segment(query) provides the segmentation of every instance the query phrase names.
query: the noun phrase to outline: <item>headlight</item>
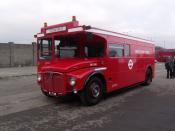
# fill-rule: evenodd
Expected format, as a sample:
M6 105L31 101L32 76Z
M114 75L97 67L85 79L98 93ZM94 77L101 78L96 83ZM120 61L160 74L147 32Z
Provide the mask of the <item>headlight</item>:
M37 77L38 81L41 81L41 74L38 74Z
M72 86L75 86L76 82L76 79L74 78L70 78L69 84Z

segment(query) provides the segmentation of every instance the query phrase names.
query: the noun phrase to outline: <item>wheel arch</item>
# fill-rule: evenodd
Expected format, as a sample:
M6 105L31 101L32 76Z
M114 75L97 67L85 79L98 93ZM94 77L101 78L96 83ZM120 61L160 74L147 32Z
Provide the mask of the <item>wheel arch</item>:
M153 76L153 70L151 65L147 65L145 72L146 75L147 70L150 69L152 73Z
M153 71L151 65L148 65L145 72L145 80L143 84L144 85L150 85L152 81L153 75ZM151 72L151 80L150 77L148 77L148 73L149 69ZM149 82L149 80L150 80L150 81Z
M82 87L85 87L89 81L91 79L95 77L99 78L104 85L104 93L106 93L107 86L107 82L105 77L103 73L99 72L94 72L90 74L89 74L84 83L84 86Z

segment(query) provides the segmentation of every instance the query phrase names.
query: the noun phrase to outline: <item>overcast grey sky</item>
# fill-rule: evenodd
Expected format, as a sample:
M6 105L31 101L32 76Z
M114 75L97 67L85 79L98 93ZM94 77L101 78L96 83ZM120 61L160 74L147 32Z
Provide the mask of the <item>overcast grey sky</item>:
M165 42L165 47L170 48L175 48L175 1L171 0L107 0L6 0L0 2L0 42L7 42L12 41L16 43L30 43L34 40L33 35L40 31L40 29L43 25L44 22L48 22L48 24L56 24L67 21L71 20L71 15L76 15L81 24L91 25L96 27L108 29L119 32L154 40L157 45L164 46L164 40Z

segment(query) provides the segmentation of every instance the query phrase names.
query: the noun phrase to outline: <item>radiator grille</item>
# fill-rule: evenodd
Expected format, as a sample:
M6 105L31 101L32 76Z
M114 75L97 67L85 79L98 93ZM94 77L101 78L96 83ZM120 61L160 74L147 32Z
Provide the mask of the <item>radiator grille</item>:
M43 74L43 88L48 91L51 91L57 93L63 93L64 91L64 85L65 87L64 82L64 75L60 73L51 72L47 72Z

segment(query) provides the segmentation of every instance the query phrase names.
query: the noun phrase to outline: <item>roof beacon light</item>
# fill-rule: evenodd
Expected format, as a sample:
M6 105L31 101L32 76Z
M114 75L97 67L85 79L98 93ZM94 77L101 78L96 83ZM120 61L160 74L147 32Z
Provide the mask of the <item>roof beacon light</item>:
M76 16L72 16L72 20L73 22L77 21L76 18Z
M45 22L44 25L44 27L47 27L47 22Z

